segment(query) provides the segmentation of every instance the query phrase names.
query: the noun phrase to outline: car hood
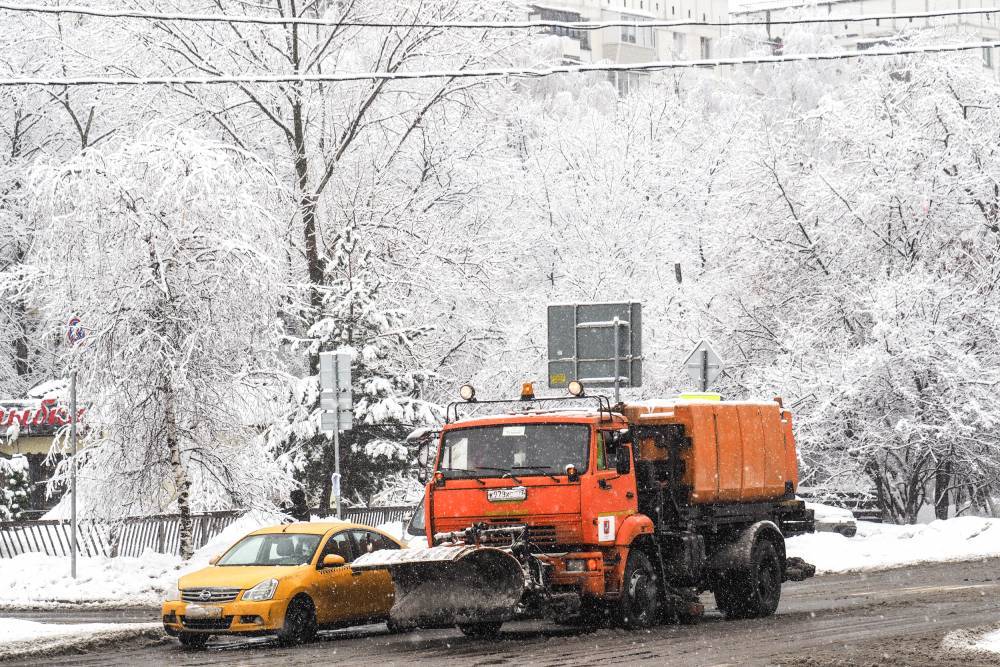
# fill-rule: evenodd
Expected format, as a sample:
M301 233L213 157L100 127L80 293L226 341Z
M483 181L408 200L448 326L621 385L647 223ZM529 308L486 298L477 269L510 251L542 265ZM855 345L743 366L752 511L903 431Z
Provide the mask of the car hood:
M279 580L290 575L300 572L305 566L210 566L180 577L178 588L183 589L212 587L248 589L267 579L275 578Z

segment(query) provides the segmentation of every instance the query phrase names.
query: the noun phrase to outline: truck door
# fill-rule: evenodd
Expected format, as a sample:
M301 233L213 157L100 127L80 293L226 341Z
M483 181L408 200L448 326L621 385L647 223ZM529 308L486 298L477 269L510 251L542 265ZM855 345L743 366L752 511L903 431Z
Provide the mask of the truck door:
M614 543L618 530L625 518L637 512L636 488L631 448L621 440L620 432L611 430L596 430L591 465L592 474L587 475L581 489L584 526L584 541L592 544L609 545Z

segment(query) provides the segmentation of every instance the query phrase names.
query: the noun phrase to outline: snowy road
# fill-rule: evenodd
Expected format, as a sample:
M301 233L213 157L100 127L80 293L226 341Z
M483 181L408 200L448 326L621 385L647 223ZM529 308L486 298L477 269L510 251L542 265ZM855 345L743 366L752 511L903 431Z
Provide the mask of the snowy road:
M855 664L970 665L968 656L946 654L939 649L941 638L952 629L1000 626L1000 558L985 561L933 564L875 573L825 576L786 587L777 617L751 621L724 621L713 611L697 626L662 626L644 634L605 629L589 632L537 623L507 624L500 642L470 641L457 632L444 630L390 635L380 626L325 634L316 643L291 649L278 648L266 640L214 642L205 652L185 652L173 641L140 640L85 655L68 655L48 659L50 665L198 665L205 664L260 665L312 665L335 661L340 664L396 665L423 662L438 664L533 664L554 666L603 663L669 663L673 665L851 665ZM67 621L79 622L74 612L65 616ZM128 620L149 620L136 614ZM50 621L57 613L45 612ZM974 664L984 664L981 655Z

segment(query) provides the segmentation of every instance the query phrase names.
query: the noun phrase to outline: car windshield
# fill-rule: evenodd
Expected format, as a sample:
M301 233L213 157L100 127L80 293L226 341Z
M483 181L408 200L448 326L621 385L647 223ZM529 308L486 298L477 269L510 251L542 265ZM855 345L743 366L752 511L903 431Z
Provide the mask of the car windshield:
M220 566L295 566L310 563L322 536L313 534L278 533L280 534L260 534L247 536L234 545L216 564Z
M584 424L511 424L452 430L445 433L439 469L447 477L499 477L505 475L514 477L565 474L566 467L571 464L581 473L586 470L590 428Z

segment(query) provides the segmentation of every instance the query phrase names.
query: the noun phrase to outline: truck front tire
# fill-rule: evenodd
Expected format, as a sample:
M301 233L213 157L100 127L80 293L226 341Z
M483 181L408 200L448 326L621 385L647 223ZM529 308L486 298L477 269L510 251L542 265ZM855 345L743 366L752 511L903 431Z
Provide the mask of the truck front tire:
M655 625L659 616L662 596L659 581L651 561L645 553L636 549L631 549L628 557L618 611L618 620L623 627L631 629L647 628Z
M751 551L750 562L739 568L726 573L715 586L714 595L719 610L729 619L758 618L772 615L777 609L780 599L782 576L781 564L774 546L769 540L758 540Z

